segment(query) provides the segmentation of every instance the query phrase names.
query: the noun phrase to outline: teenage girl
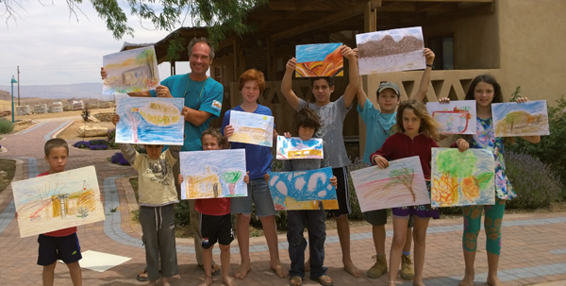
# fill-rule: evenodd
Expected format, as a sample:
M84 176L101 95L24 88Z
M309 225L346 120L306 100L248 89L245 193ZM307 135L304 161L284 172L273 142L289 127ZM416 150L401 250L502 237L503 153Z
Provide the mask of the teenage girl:
M481 224L481 213L483 208L485 212L484 226L486 233L486 246L488 261L488 269L487 283L492 286L502 285L497 276L497 272L501 246L501 227L506 201L517 197L505 173L504 152L504 138L494 137L491 103L504 103L500 85L491 75L480 75L473 80L464 100L476 100L477 116L477 131L475 135L465 138L472 148L484 148L493 151L495 159L495 191L496 201L495 205L477 206L471 206L463 207L464 221L464 229L462 243L465 262L465 276L459 285L464 286L472 286L474 279L474 266L477 244L477 238ZM532 143L540 143L540 136L525 136L520 137ZM524 97L520 97L515 101L520 104L529 100ZM449 102L449 98L441 98L439 102Z
M431 165L431 147L439 147L435 141L439 135L437 131L438 125L428 113L424 104L420 101L414 99L401 102L398 108L396 118L396 127L399 132L387 138L383 146L369 157L371 162L383 169L389 166L388 160L393 160L415 156L419 156L428 189L430 193ZM415 217L413 233L414 249L414 267L415 273L413 285L424 285L422 280L425 252L425 244L426 232L430 218L439 219L439 211L428 204L424 205L392 208L394 234L391 249L389 271L389 285L395 285L405 239L409 218L411 214ZM464 139L457 142L460 151L465 151L469 146Z

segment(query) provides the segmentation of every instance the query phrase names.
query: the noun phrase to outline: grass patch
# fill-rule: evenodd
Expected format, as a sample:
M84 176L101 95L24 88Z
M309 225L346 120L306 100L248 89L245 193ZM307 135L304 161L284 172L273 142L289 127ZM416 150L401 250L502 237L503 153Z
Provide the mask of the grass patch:
M15 171L16 167L16 162L13 160L0 159L0 192L2 192L11 182L14 176Z

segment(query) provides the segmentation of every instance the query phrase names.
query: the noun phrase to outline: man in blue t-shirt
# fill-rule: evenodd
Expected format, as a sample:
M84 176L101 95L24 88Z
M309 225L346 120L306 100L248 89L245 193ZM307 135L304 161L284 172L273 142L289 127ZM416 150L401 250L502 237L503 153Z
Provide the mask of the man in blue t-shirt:
M133 97L165 97L184 98L185 100L183 111L185 122L184 130L185 136L184 144L181 151L194 151L202 149L200 138L203 131L208 128L211 120L219 117L222 109L222 102L224 90L222 84L207 76L207 72L214 58L214 47L207 38L193 38L188 45L189 60L191 72L187 74L175 75L169 77L161 81L161 85L157 86L155 90L129 93L127 94ZM195 250L199 267L203 268L202 253L200 231L199 214L194 208L194 200L189 200L190 212L190 223L194 234ZM213 262L213 274L219 274L219 266ZM176 178L179 173L179 162L174 167L174 174ZM104 80L107 76L103 67L100 74ZM180 196L180 189L177 184L177 191Z

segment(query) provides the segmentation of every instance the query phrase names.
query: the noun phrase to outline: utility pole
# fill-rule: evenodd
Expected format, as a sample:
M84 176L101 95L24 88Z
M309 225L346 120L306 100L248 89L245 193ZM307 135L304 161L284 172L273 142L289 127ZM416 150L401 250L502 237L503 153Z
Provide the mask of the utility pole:
M20 73L19 68L19 64L17 67L17 72L18 80L17 78L18 84L18 108L20 105L20 80L19 75Z

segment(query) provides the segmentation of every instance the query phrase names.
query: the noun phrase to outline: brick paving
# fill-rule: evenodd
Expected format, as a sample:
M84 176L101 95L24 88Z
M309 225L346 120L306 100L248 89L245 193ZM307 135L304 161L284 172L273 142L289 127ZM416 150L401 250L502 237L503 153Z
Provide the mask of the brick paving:
M144 252L141 243L141 228L130 219L130 211L137 207L127 179L137 174L132 168L114 165L105 160L116 150L98 151L82 150L71 147L67 170L92 165L96 166L100 189L105 195L106 221L77 228L82 251L91 250L131 257L129 261L102 273L83 269L83 285L145 285L135 280L136 273L145 265ZM511 214L505 216L503 228L503 247L501 256L499 277L505 285L530 285L549 281L553 285L566 285L566 212L542 214ZM37 255L36 237L20 238L17 223L13 218L13 201L10 186L0 194L0 285L41 285L41 267L36 265ZM461 247L462 223L460 218L431 221L428 231L424 278L427 285L457 285L463 274L464 266ZM0 142L8 151L0 154L0 158L17 159L17 168L14 180L20 180L32 177L49 168L43 157L43 143L50 137L54 136L70 122L65 119L45 121L17 134L7 136ZM253 271L238 285L288 285L288 280L279 278L269 270L269 258L264 237L250 238ZM328 274L335 280L335 285L386 285L387 278L372 279L365 277L355 279L341 269L341 256L336 230L329 230L327 234L325 263L329 270ZM204 275L196 265L192 240L178 238L177 243L180 275L172 280L172 285L199 285ZM372 264L373 247L370 225L352 228L352 256L356 265L362 269L368 269ZM479 248L476 263L476 285L485 283L487 268L485 249L485 236L481 233L478 243ZM71 285L67 268L61 263L56 270L55 285ZM280 256L283 263L289 264L285 235L279 235ZM237 242L232 243L232 270L236 270L239 263ZM386 246L390 245L392 227L387 225L388 235ZM306 277L304 285L319 285ZM412 285L409 281L400 280L399 285ZM213 285L222 285L218 278ZM117 207L115 212L109 211Z

